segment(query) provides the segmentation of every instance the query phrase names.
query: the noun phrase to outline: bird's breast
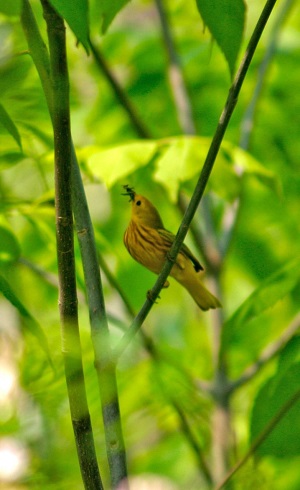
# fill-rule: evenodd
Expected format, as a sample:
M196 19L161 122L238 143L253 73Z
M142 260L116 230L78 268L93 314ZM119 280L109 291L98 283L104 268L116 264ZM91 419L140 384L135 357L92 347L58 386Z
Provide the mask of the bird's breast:
M164 243L156 229L145 226L146 225L135 223L132 219L124 235L124 243L128 251L135 260L153 272L159 274L163 266L166 255L169 249Z

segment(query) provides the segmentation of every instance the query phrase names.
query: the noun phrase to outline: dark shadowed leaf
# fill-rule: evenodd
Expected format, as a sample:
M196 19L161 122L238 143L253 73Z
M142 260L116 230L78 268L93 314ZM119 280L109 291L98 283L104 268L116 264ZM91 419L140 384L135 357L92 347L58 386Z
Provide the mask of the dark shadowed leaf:
M69 2L64 0L50 0L50 2L55 9L66 21L80 43L82 43L87 52L88 50L89 29L88 10L88 4L87 0L73 0Z
M257 288L224 324L223 335L223 347L229 342L231 337L235 331L243 327L245 323L258 316L266 310L276 304L282 298L293 290L300 278L299 259L295 259L290 262L272 275Z
M267 381L260 390L255 400L251 420L251 440L253 441L262 431L272 418L276 415L286 402L292 398L299 390L300 364L297 364L290 367L283 377L279 372L272 378ZM300 420L299 416L300 404L300 399L287 411L282 419L259 447L256 453L261 456L272 455L281 458L286 458L299 455L300 449Z
M231 75L233 76L237 58L242 40L245 18L245 5L243 0L196 0L197 6L201 16L205 24L218 44L224 55L228 63Z

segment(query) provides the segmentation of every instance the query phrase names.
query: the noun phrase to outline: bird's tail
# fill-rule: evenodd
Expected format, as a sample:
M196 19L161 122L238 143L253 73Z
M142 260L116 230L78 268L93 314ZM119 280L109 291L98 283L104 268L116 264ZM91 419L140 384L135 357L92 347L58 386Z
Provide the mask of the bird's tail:
M199 277L198 273L191 275L187 278L186 277L182 280L180 282L188 291L201 310L206 311L210 309L214 309L222 306L220 302L213 294L208 291L201 281Z

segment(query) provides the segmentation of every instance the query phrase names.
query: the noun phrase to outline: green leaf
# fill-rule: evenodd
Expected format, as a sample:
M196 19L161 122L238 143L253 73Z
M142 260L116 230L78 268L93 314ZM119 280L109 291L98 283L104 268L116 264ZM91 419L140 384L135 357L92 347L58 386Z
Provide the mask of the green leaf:
M299 390L300 368L300 363L290 367L283 377L279 373L267 381L260 390L255 400L252 413L251 422L251 442L255 439L286 402L292 398ZM300 400L298 400L285 415L259 447L256 453L261 456L268 455L272 455L281 458L287 458L293 456L298 456L300 451L300 420L299 416L300 404Z
M12 232L7 228L0 226L0 262L5 263L10 263L14 262L19 258L20 254L20 247L18 242L16 238Z
M12 289L10 285L3 276L0 276L0 291L7 299L18 311L22 318L26 327L31 334L36 337L40 345L46 354L49 361L52 366L52 363L48 344L47 339L42 329L38 323L18 298Z
M262 184L266 186L274 192L278 197L282 197L282 190L280 181L276 175L257 160L248 152L239 147L234 145L228 141L223 141L221 149L224 159L228 159L236 176L242 176L243 173L253 176Z
M199 176L211 142L210 138L194 136L179 136L153 141L136 141L124 144L117 147L106 149L99 149L99 147L87 147L79 151L79 157L86 161L90 171L109 187L126 176L146 165L155 157L155 167L153 178L165 188L171 201L176 202L181 185ZM277 179L272 172L265 168L248 153L228 142L223 142L208 188L213 190L224 199L231 202L240 194L241 186L241 177L243 173L248 173L280 194L280 187Z
M141 167L146 165L153 157L157 148L156 142L150 141L138 141L100 151L94 148L90 149L90 155L88 155L89 151L88 149L83 150L87 159L87 165L92 174L97 177L109 187L113 185L118 181L122 179Z
M176 202L178 193L181 184L199 176L211 143L211 138L192 136L178 136L180 137L169 138L166 145L166 140L161 140L160 145L165 145L165 147L157 158L154 179L166 188L171 201ZM247 152L225 140L222 145L210 180L208 184L208 189L212 190L225 200L232 202L239 196L241 189L241 178L242 174L246 173L253 176L263 184L269 187L279 195L281 194L280 182L273 172L269 171Z
M114 18L118 13L130 0L97 0L98 5L99 5L98 9L101 21L101 30L104 35Z
M286 295L293 290L300 278L300 262L298 258L293 260L272 275L256 289L224 324L223 333L223 347L229 344L231 338L236 330L243 328L244 324L248 322L261 314L267 309L273 306Z
M300 361L300 335L296 335L291 338L284 348L280 354L277 365L277 371L282 377L284 374L292 364L299 363ZM300 328L300 321L299 326Z
M227 61L231 75L232 77L234 72L237 58L242 40L245 18L245 5L243 0L196 0L197 6L201 16L205 24L218 44L224 55Z
M163 185L167 191L171 201L176 202L179 188L181 183L193 178L197 174L199 174L209 147L210 140L207 138L193 137L178 137L170 139L171 143L166 148L157 159L156 170L154 176L155 180Z
M0 3L0 12L8 16L16 16L20 14L21 4L21 0L14 0L12 1L4 1Z
M60 0L50 0L51 4L61 17L63 17L68 24L70 28L73 32L78 40L83 45L87 52L89 51L89 29L88 8L88 4L87 0L74 0L70 1Z
M4 128L14 139L22 151L22 147L21 138L19 132L16 126L11 118L1 103L0 104L0 122Z

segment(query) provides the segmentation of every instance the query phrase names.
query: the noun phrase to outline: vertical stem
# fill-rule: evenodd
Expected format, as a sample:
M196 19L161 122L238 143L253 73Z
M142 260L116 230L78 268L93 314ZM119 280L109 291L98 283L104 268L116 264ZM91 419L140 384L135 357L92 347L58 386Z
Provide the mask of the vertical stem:
M173 95L178 121L184 134L196 134L196 130L192 114L192 108L188 94L182 71L180 59L177 53L169 26L168 16L164 4L164 0L155 0L161 24L163 38L168 59L168 74L170 85Z
M47 0L41 0L48 31L50 54L50 72L52 91L52 121L54 134L55 168L56 233L59 283L59 300L62 341L66 379L73 427L83 481L86 489L99 489L103 488L96 460L94 444L91 434L91 426L86 397L82 362L78 320L74 249L71 187L72 163L70 119L69 104L69 86L65 40L65 29L63 21L52 8Z
M115 366L110 365L109 369L105 368L101 369L101 365L107 366L110 353L107 322L99 268L93 230L81 177L73 144L67 141L67 155L69 159L70 146L73 169L72 176L73 205L86 283L90 314L91 327L95 356L103 414L107 451L113 488L117 487L119 482L125 479L127 474L126 465L126 458L122 433L116 379ZM21 16L22 25L34 63L38 72L44 91L51 119L54 123L53 87L50 78L50 63L48 51L41 36L28 0L23 0ZM91 425L88 410L83 378L82 363L78 361L77 372L75 378L82 379L82 386L78 385L75 393L82 405L82 412L85 413L86 439L80 439L77 435L79 424L73 419L74 430L77 444L80 451L79 456L81 468L91 468L90 475L90 488L101 489L102 485L98 469ZM56 45L56 20L62 21L51 7L48 2L44 0L43 5L49 33L49 44ZM76 350L79 357L80 350L79 331L72 340L71 349L76 343ZM70 401L71 415L75 410L72 397ZM102 390L102 386L111 386L111 390ZM65 98L64 102L68 101L68 84ZM65 136L71 135L69 127ZM64 349L69 344L65 340ZM64 148L60 148L62 156ZM58 30L64 32L61 26ZM59 104L55 107L59 111ZM69 188L69 174L67 184ZM59 142L63 144L63 139Z
M229 467L229 457L231 445L230 429L231 425L230 415L230 411L227 398L227 404L225 400L220 400L215 405L212 417L212 443L213 479L216 484L226 473Z
M108 461L110 470L111 484L113 489L117 488L122 480L124 490L126 485L127 471L126 455L122 429L116 375L116 364L113 362L103 293L93 230L85 194L74 148L72 148L73 164L73 184L74 212L78 239L81 253L88 299L92 339L94 350L99 389L101 401Z

